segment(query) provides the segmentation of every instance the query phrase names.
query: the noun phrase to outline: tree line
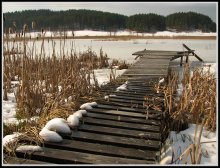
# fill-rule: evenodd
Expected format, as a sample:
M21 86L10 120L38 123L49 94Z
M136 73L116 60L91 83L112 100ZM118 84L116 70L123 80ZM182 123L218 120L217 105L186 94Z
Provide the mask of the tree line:
M22 30L25 24L27 25L31 31L41 30L42 28L52 30L50 31L63 29L68 30L78 30L89 29L93 30L114 31L128 29L133 31L142 32L152 32L168 30L183 31L192 31L198 29L204 32L216 32L216 23L211 20L208 16L201 14L193 12L189 12L185 13L184 12L174 13L167 16L164 16L151 13L149 14L136 14L131 16L127 16L119 14L114 13L91 10L79 9L81 10L54 11L48 10L29 10L4 13L4 20L3 25L4 29L8 29L9 27L14 30Z

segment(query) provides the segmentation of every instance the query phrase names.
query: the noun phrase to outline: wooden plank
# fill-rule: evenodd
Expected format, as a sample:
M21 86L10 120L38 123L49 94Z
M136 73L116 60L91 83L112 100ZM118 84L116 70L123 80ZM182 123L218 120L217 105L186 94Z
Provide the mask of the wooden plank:
M123 99L119 99L115 97L113 97L115 98L111 97L110 96L109 101L114 102L116 102L129 103L131 106L135 104L143 105L144 101L130 100Z
M151 125L142 124L130 123L118 121L114 121L102 119L94 119L96 118L85 117L83 120L84 123L86 124L102 126L109 126L115 128L120 128L134 130L142 130L152 132L158 132L160 131L160 127L159 126Z
M144 124L155 125L159 126L161 123L161 122L157 120L147 119L149 120L138 118L136 118L124 116L119 116L121 117L114 115L109 114L105 114L95 113L89 112L88 111L87 116L91 118L103 119L116 121L120 121L124 122L133 123Z
M145 114L130 112L121 111L117 110L111 110L96 108L92 108L94 109L89 109L86 111L91 112L102 113L107 114L111 114L123 116L133 117L140 118L146 118L146 115Z
M149 69L145 70L141 69L137 69L133 70L135 69L129 69L131 70L127 70L125 74L133 74L131 73L138 74L167 74L167 71L169 70L165 69L159 69L155 70L157 69L151 70Z
M160 142L158 141L149 140L133 138L122 137L110 135L105 135L101 134L84 132L80 131L76 131L78 132L72 132L72 133L71 137L74 139L85 141L101 143L105 144L109 144L122 147L132 148L136 148L144 150L144 149L159 150L160 144Z
M160 133L156 133L143 131L132 130L117 128L103 126L99 126L83 124L77 129L80 131L95 133L98 133L110 135L114 135L122 137L126 137L141 138L147 139L160 141L161 138L159 137L161 136Z
M149 88L143 87L131 86L127 85L127 88L131 90L133 89L133 90L137 89L136 90L151 91L155 91L154 87L147 87Z
M135 109L135 108L138 109L146 109L146 108L142 106L144 105L135 104L131 105L130 103L126 103L114 102L100 101L99 102L99 103L107 105L114 105L123 107L127 107Z
M154 96L158 97L159 96L163 97L164 95L164 93L156 93L155 91L151 91L150 93L150 91L146 92L143 93L143 91L135 90L118 90L120 91L115 91L114 94L121 93L132 94L146 96Z
M36 152L32 154L33 159L34 158L37 158L42 160L46 160L49 162L55 163L58 164L144 164L155 163L152 161L143 160L133 159L129 159L116 157L106 156L91 154L84 153L72 151L62 150L58 149L44 148L43 152ZM25 153L21 152L17 152L17 154L25 156Z
M134 94L127 92L115 92L114 94L118 96L124 96L135 97L139 97L144 98L145 96L152 97L157 97L164 98L164 96L162 95L158 95L152 94L154 95L150 94L144 94L132 93Z
M134 105L139 104L137 105L142 105L147 102L150 102L156 104L161 104L162 103L163 105L163 101L155 101L151 99L142 101L134 100L125 99L121 99L116 97L109 97L109 101L112 102L118 102L127 103L131 105L131 106Z
M94 109L98 109L96 108L104 110L106 109L110 110L123 111L130 112L141 113L145 114L146 113L146 109L139 109L135 108L123 107L115 105L99 104L98 103L98 107L97 105ZM150 114L153 113L159 113L159 111L152 110L148 110ZM132 115L131 117L133 117Z
M183 46L191 53L196 57L199 61L204 62L198 55L194 53L194 50L192 50L183 43Z
M100 155L117 157L135 159L141 159L150 160L154 161L156 156L156 155L155 151L147 151L129 148L121 147L110 145L95 143L81 141L64 139L61 143L59 143L45 142L45 147L60 149L73 151L78 152L94 154Z
M132 97L126 96L122 96L116 95L118 96L109 96L109 98L113 97L114 98L123 99L132 100L136 100L143 101L146 99L143 97Z
M145 76L158 76L162 77L167 75L167 73L162 73L158 74L160 73L156 74L151 73L147 74L146 73L144 74L136 74L132 73L134 74L130 73L125 73L121 76L135 76L133 77L138 76L142 76L140 77Z
M6 157L4 160L4 164L7 164L9 167L9 165L13 165L16 164L16 165L20 164L24 165L23 164L33 165L34 164L39 164L37 165L42 164L44 165L45 164L49 165L50 164L54 165L54 164L46 162L35 160L26 159L22 158L14 157Z

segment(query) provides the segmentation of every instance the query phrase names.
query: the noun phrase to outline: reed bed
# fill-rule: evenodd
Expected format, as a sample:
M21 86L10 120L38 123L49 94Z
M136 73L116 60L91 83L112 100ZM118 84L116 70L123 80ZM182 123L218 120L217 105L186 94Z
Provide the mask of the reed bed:
M216 131L216 81L215 74L210 73L210 70L206 71L202 68L197 68L191 72L189 64L185 64L183 70L183 77L181 80L177 72L172 71L170 76L168 78L168 83L164 86L160 86L158 83L155 87L158 91L163 92L165 96L164 95L165 100L164 102L165 110L168 115L168 121L170 129L178 132L182 130L187 127L188 127L188 123L196 123L201 124L203 120L205 120L204 127L212 131Z
M100 88L97 81L94 73L94 69L99 68L107 68L110 66L108 60L107 54L105 54L101 48L99 55L94 52L90 48L86 51L77 54L74 50L72 45L69 52L64 50L66 42L65 39L60 39L60 51L56 52L56 46L54 41L52 41L52 54L48 55L46 53L45 42L43 37L40 53L36 51L36 46L34 40L32 47L28 48L28 42L25 36L26 27L24 27L24 33L22 42L14 40L13 42L9 42L9 40L4 40L3 71L4 76L3 81L4 95L3 99L8 101L7 93L11 91L12 88L15 95L17 106L16 116L19 121L19 124L10 125L4 124L4 135L10 134L13 132L24 132L26 136L27 141L35 142L42 142L39 136L33 136L38 134L41 129L46 123L49 120L56 117L66 118L76 110L78 110L81 104L88 101L100 99L103 95L99 91ZM16 89L13 89L10 81L18 80L19 84ZM30 121L33 116L40 117L36 122ZM28 137L36 137L31 140L27 138ZM45 34L42 30L42 38ZM112 82L116 78L111 78ZM19 139L24 141L24 137ZM21 121L26 118L28 120Z

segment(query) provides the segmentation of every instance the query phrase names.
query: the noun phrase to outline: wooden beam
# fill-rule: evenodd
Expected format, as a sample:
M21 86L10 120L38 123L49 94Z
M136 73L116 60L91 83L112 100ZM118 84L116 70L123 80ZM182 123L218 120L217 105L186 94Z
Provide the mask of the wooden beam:
M199 61L204 62L203 59L201 59L198 55L194 53L194 50L192 50L183 43L183 47L185 47L189 52L190 50L190 54L191 52Z

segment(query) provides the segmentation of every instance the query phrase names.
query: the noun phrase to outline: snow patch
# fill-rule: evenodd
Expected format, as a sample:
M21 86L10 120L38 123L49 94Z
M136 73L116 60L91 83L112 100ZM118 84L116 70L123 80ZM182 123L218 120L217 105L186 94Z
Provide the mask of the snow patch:
M75 115L70 115L67 119L67 124L72 128L74 128L78 126L79 124L79 118Z
M178 159L183 152L187 149L187 147L193 143L195 134L195 129L196 125L194 124L190 124L188 129L181 131L178 133L174 132L176 131L171 131L168 138L167 137L166 144L165 143L166 148L165 152L163 152L161 156L164 158L161 162L165 164L169 163L170 159L169 159L174 153L174 156L173 161L177 161L173 163L170 164L182 164L180 160ZM201 139L202 155L200 164L204 164L208 165L209 164L213 165L217 165L218 160L217 155L217 143L216 132L211 132L206 130L208 129L204 128L203 129ZM198 129L196 141L197 144L197 142L200 129L201 126L199 126ZM191 165L190 155L187 159L187 163Z
M3 145L4 146L5 146L9 143L14 142L18 137L19 135L20 137L21 133L16 133L18 132L8 135L5 136L2 141Z
M97 103L96 102L92 102L90 103L85 103L79 107L81 108L79 109L87 110L91 109L96 106L97 106Z
M125 90L127 90L127 84L126 83L122 85L118 87L117 87L116 91Z
M39 151L43 151L43 148L39 146L27 145L23 145L19 146L16 150L16 151L29 152L34 152L35 150L35 152Z
M71 131L68 125L66 120L62 118L55 118L53 119L48 122L47 123L44 128L49 129L47 130L54 131L60 133L68 134L72 132Z
M39 134L45 141L52 142L61 142L63 140L61 136L55 132L53 131L51 131L44 127L40 132Z

